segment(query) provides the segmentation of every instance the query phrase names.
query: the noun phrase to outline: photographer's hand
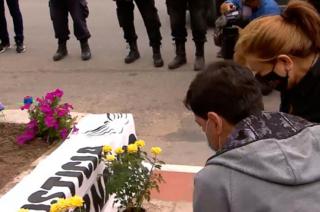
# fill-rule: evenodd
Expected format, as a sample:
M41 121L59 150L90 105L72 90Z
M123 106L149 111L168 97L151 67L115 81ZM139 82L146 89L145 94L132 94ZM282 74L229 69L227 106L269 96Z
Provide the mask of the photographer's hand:
M236 6L233 4L228 2L224 2L220 7L220 12L223 14L229 13L236 10Z

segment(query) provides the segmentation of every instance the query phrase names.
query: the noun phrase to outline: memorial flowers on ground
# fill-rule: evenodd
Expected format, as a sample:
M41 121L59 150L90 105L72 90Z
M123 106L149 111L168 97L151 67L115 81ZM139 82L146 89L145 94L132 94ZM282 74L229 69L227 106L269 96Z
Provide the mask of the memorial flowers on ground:
M164 163L163 161L159 160L158 156L162 151L160 147L155 147L151 148L151 157L143 149L146 143L142 140L139 140L134 143L127 146L117 148L114 150L108 145L103 147L102 154L102 158L106 166L104 174L107 190L107 194L110 195L114 194L114 201L119 207L119 209L124 209L124 211L132 211L137 212L144 211L142 204L144 200L150 201L151 190L156 189L159 193L159 184L164 181L159 171ZM146 164L149 164L149 168Z
M63 140L67 137L71 130L77 131L75 127L74 129L75 119L76 118L72 118L70 113L73 108L69 103L61 103L61 100L64 93L59 89L47 93L44 97L38 98L34 101L33 97L29 96L25 97L21 110L27 110L29 115L29 122L26 127L24 133L17 138L17 142L20 144L23 144L34 139L36 137L40 137L49 143L51 143L54 141L59 141Z

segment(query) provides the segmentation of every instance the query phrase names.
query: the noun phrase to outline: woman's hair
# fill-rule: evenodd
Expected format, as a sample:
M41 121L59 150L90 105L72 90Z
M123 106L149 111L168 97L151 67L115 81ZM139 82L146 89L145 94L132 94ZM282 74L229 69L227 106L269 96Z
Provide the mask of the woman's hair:
M242 64L246 64L246 56L251 54L261 59L266 61L274 59L280 54L285 54L303 58L320 50L320 19L319 15L313 6L306 2L301 0L295 0L289 2L288 6L284 10L281 15L270 16L262 17L252 21L240 32L240 36L235 48L235 60Z

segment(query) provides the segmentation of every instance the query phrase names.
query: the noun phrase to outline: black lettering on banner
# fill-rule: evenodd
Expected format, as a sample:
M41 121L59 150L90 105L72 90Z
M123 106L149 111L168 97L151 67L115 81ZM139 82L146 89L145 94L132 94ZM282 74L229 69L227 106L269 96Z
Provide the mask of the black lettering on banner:
M55 198L65 198L65 194L63 192L59 192L52 194L48 196L43 196L49 193L47 192L49 191L45 191L41 190L39 191L37 191L33 193L28 197L28 201L31 203L39 203Z
M91 176L93 169L92 165L89 162L88 167L89 168L81 166L76 166L82 163L80 162L69 162L61 166L65 170L71 170L82 171L85 175L87 178L87 179Z
M71 157L71 160L76 161L88 161L92 162L94 166L94 170L96 169L98 162L98 158L93 156L75 156Z
M99 155L101 154L102 146L97 146L99 147L85 147L78 150L77 153L89 153L95 155Z
M77 153L91 154L94 156L81 155L83 156L73 156L69 159L72 161L66 163L61 166L62 170L55 173L56 176L48 178L45 182L41 187L41 188L46 190L39 190L31 194L27 200L32 204L26 204L21 207L26 209L43 211L50 212L50 205L41 204L41 203L58 198L66 198L66 194L63 192L58 192L51 194L48 192L54 187L65 187L69 188L71 195L74 196L75 194L75 184L71 181L61 181L62 177L73 177L78 179L79 185L79 189L82 185L84 180L84 175L89 179L93 172L98 166L99 162L99 156L101 155L102 146L96 147L88 147L80 148ZM87 193L83 198L85 202L85 211L90 212L92 206L94 207L96 212L101 211L105 203L109 198L106 194L105 189L104 176L100 176L94 184L90 188ZM85 166L80 165L84 160L90 162ZM132 136L131 135L131 139L134 140ZM92 203L90 197L92 197Z
M69 177L73 177L77 178L79 183L79 186L80 188L83 182L83 174L81 172L71 171L60 171L56 173L55 174L55 175L60 176Z
M100 196L98 193L96 189L96 186L93 184L90 190L92 195L93 203L93 205L95 209L95 211L99 211L103 208L105 201L105 191L102 185L102 177L100 177L97 181L97 185L99 190Z
M48 205L38 204L40 205L30 204L26 204L21 207L22 208L32 210L46 211L49 212L50 210L50 206Z
M88 194L86 194L83 198L83 199L85 203L85 210L86 212L90 212L91 206L91 202L90 198Z
M61 177L49 177L46 182L40 187L47 190L53 189L51 188L56 187L65 187L69 188L70 192L72 196L75 195L75 186L73 182L65 181L60 181Z
M133 144L136 140L137 142L137 139L135 135L134 134L130 134L129 136L128 143L131 144Z

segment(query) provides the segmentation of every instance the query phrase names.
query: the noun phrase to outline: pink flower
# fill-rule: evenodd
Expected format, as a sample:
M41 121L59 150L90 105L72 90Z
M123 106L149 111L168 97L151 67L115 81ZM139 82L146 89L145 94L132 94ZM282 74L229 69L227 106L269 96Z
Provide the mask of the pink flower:
M63 107L60 107L56 109L56 113L58 117L63 117L69 113L69 111Z
M75 126L72 128L72 133L75 134L80 130Z
M32 140L35 136L35 132L32 130L26 130L23 134L18 137L17 138L17 143L21 145L26 143L28 141Z
M36 130L38 126L37 123L37 121L36 120L32 120L27 124L27 128L30 129Z
M50 102L52 102L56 99L55 98L61 99L61 98L63 95L63 91L59 89L56 89L55 91L47 93L45 97L46 100Z
M44 121L46 126L50 128L50 127L54 127L56 129L58 128L58 124L56 120L53 116L48 115L48 116L45 117Z
M55 95L54 97L53 93L47 93L45 97L45 100L51 102L52 103L55 99Z
M26 104L21 107L19 108L22 110L29 110L31 105L32 104Z
M54 96L59 98L60 99L63 95L64 94L63 91L57 88L54 92L52 92Z
M40 104L44 104L45 100L41 98L36 98L36 101Z
M60 131L60 135L62 139L63 139L67 138L68 134L68 130L65 128L64 128Z
M51 108L48 104L41 104L39 107L40 111L41 111L46 114L53 114L53 112Z
M66 103L62 106L67 110L69 111L74 108L73 107L71 104Z

